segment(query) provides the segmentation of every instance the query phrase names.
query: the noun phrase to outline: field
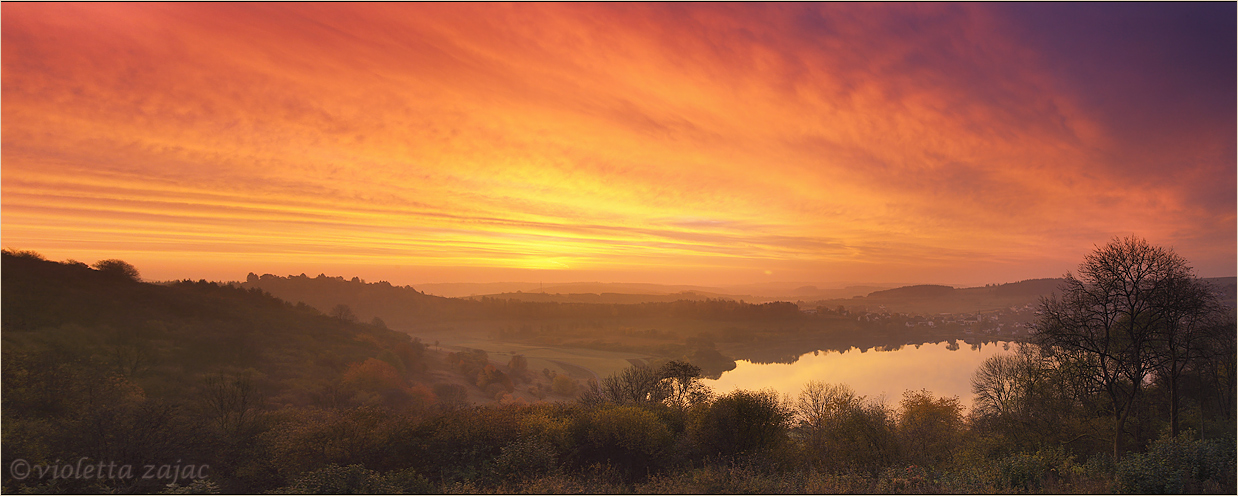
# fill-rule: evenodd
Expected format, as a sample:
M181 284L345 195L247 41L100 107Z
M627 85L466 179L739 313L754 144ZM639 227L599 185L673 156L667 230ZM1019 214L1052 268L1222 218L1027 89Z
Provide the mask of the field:
M483 330L488 325L482 324L473 325L456 323L442 328L420 329L406 332L430 345L432 349L440 349L445 352L478 349L486 351L494 363L507 363L515 354L523 355L528 361L529 369L536 372L548 369L583 381L592 378L599 379L631 366L633 360L649 360L652 355L633 352L600 350L572 347L546 346L528 344L493 338Z

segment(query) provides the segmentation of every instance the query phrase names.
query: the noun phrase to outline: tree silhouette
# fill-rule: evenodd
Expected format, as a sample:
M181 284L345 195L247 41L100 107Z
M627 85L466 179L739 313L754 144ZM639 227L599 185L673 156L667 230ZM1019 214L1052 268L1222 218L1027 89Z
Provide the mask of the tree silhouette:
M100 272L112 276L138 281L139 279L139 271L132 265L119 259L107 259L98 261L92 266Z
M1053 295L1041 302L1042 316L1035 325L1039 343L1076 371L1076 379L1104 394L1112 406L1113 424L1113 456L1119 457L1125 423L1139 401L1142 387L1157 365L1166 359L1156 349L1164 348L1170 337L1194 326L1186 322L1203 309L1197 300L1203 296L1187 262L1171 250L1153 246L1143 239L1128 237L1114 240L1086 256L1079 268L1079 278L1068 273L1059 289L1061 296Z
M358 319L349 305L343 304L337 304L332 310L330 314L333 317L343 322L354 322Z

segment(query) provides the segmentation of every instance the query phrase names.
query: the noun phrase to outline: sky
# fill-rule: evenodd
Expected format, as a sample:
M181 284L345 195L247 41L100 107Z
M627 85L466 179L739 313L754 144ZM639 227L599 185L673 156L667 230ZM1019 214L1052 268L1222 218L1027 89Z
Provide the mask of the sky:
M137 266L146 280L242 280L247 273L352 275L395 283L526 281L585 281L720 285L784 281L979 285L1062 275L1115 236L1140 236L1185 256L1202 277L1238 274L1235 4L422 4L266 3L251 4L3 3L0 7L0 245L37 251L52 260L121 258Z

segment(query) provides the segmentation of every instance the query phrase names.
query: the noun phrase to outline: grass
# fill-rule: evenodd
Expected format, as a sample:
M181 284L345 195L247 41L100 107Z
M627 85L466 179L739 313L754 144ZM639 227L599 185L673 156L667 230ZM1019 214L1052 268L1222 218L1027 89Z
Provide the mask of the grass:
M451 329L418 330L406 331L411 335L418 337L432 346L436 339L444 352L469 348L485 350L493 362L506 364L514 354L523 355L528 361L530 370L538 372L546 368L582 380L595 375L602 378L631 366L630 359L647 360L654 357L645 354L589 349L585 348L536 345L496 339L489 337L489 330L498 327L497 323L484 322L480 323L459 323Z

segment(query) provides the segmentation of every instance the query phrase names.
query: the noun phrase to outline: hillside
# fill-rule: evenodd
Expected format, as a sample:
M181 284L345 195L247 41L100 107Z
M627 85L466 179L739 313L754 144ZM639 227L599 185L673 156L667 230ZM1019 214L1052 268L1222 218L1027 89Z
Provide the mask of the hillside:
M465 311L466 303L457 299L425 294L409 286L395 286L385 281L368 283L358 278L347 280L342 277L329 277L322 274L312 278L305 275L283 277L267 274L261 276L251 273L239 287L264 291L290 302L304 303L328 314L339 305L346 305L359 321L370 322L375 317L379 317L388 325L396 327L408 327L428 318L455 315Z
M267 274L260 277L250 273L249 279L239 287L266 291L288 301L302 302L330 314L340 305L346 305L353 314L363 321L378 317L391 326L402 328L418 327L430 322L447 322L488 320L656 318L688 319L713 321L781 319L794 318L800 314L794 304L781 302L755 304L723 298L702 298L698 295L668 295L669 301L639 301L628 303L601 301L581 294L578 302L560 295L544 295L540 293L523 293L516 296L529 296L528 300L508 294L467 298L446 298L425 294L409 286L393 286L386 282L368 283L358 278L348 279L323 275L312 278L304 275L283 277Z
M148 284L74 263L59 263L7 253L3 254L3 333L6 379L11 368L30 367L32 375L44 360L81 362L113 372L149 392L156 391L167 397L189 397L206 374L249 372L259 380L262 389L281 402L312 403L313 389L337 381L350 365L387 353L401 355L401 365L412 367L422 354L409 336L385 328L331 318L310 307L291 304L262 292L204 282L183 281L164 285Z
M1216 277L1212 278L1205 278L1204 280L1214 287L1221 302L1231 308L1238 307L1238 277Z
M872 292L867 295L844 299L832 299L809 302L808 307L821 306L832 308L842 306L853 311L861 310L928 315L988 312L1011 308L1023 308L1029 305L1036 306L1040 298L1054 292L1061 279L1036 279L984 287L960 288L938 285L917 285Z
M954 287L938 285L914 285L885 290L877 291L870 293L867 297L874 300L883 299L916 298L940 298L949 296L955 291Z
M827 299L806 302L805 309L820 306L831 308L842 306L853 311L887 312L926 315L974 313L985 313L1012 308L1025 308L1029 305L1036 307L1041 298L1053 294L1064 280L1060 278L1043 278L982 287L960 288L938 285L922 285L908 286L872 292L864 296ZM1221 302L1231 307L1235 307L1235 295L1238 279L1234 277L1203 278L1216 289Z

